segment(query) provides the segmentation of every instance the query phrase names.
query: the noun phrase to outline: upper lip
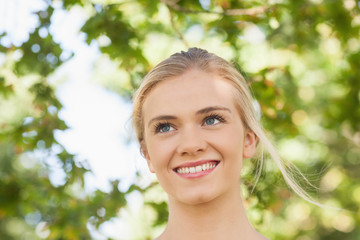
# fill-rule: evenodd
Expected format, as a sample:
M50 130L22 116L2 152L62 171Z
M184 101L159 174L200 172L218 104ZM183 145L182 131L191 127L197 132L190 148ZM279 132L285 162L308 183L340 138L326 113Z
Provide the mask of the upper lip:
M187 162L176 167L173 169L176 169L184 167L193 167L201 165L206 163L215 162L220 162L217 160L201 160L199 161L191 162Z

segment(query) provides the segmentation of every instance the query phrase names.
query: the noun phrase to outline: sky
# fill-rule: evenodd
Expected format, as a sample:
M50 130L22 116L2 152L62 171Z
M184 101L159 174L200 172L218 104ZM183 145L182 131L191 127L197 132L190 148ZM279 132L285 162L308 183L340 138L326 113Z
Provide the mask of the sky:
M146 161L141 157L138 144L134 141L127 141L134 138L130 118L132 107L131 103L126 101L116 94L90 81L94 62L101 56L95 44L87 45L84 41L84 35L78 32L86 18L86 13L79 7L74 7L70 12L66 12L55 4L55 10L49 30L55 41L59 43L64 50L63 57L68 56L70 52L75 52L74 57L59 68L47 81L56 86L56 95L64 107L58 115L68 124L69 129L56 132L56 138L71 154L76 154L78 159L88 161L93 173L86 174L85 183L87 191L98 189L105 191L110 191L109 180L121 179L119 189L124 192L135 180L135 174L139 170L145 183L152 181L153 177L147 169ZM19 47L22 42L26 41L30 32L38 25L38 19L30 13L44 8L45 4L40 0L0 0L0 32L7 31L7 37L1 39L3 45L13 44ZM101 229L104 235L95 231L91 231L95 239L102 239L106 235L115 238L126 238L130 233L129 227L125 221L120 218L114 220L110 223L104 225ZM135 193L129 196L128 200L131 204L130 209L139 209L142 197ZM55 185L63 181L64 175L54 167L50 179ZM49 34L44 29L43 34Z
M53 16L50 31L55 41L59 43L66 54L71 51L75 53L74 57L63 65L47 80L56 87L56 94L63 106L60 116L70 128L65 131L60 131L56 133L57 140L64 145L70 153L77 154L80 158L88 160L96 177L95 186L104 190L108 189L104 182L109 179L120 178L131 182L137 170L143 171L148 169L140 154L138 144L134 141L128 143L129 138L135 139L130 118L132 108L132 104L114 93L91 81L93 64L101 55L94 43L89 46L84 42L84 37L79 31L87 16L81 8L74 7L70 12L65 12L58 7ZM2 39L2 44L11 43L18 46L28 38L29 33L37 24L37 19L30 12L40 10L45 6L41 0L14 0L10 1L0 0L0 32L7 30L8 38Z

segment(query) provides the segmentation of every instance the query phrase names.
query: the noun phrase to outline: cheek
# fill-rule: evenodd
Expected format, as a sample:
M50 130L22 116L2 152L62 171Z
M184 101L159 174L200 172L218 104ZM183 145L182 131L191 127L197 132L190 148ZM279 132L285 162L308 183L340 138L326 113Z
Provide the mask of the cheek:
M225 144L221 147L223 147L223 156L225 159L225 160L237 163L242 163L242 150L241 145L236 142L228 142L228 144Z
M227 129L221 133L221 135L216 135L214 141L217 141L219 147L223 148L222 152L229 154L227 155L238 156L242 156L243 146L243 134L242 129L234 128L233 127Z
M149 139L149 143L148 148L147 148L150 160L155 170L165 165L168 165L170 159L172 155L172 147L170 142L158 141L157 141L153 139Z

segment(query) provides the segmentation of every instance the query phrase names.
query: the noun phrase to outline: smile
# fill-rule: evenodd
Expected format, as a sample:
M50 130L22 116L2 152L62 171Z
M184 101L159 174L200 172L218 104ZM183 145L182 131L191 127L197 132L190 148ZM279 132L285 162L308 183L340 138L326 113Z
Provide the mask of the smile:
M196 178L204 176L208 174L213 171L216 166L218 165L219 161L208 161L204 163L201 162L197 163L192 163L191 166L181 166L174 169L174 170L179 176L187 178Z

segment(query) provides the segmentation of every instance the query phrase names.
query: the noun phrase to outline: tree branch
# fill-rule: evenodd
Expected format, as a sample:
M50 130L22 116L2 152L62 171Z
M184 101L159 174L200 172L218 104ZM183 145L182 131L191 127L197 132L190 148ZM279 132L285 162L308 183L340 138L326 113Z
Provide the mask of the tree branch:
M189 47L189 45L176 25L175 20L174 22L174 17L172 12L169 8L169 11L171 23L172 26L179 38L188 49Z
M176 1L168 0L161 0L164 4L168 6L168 8L172 9L179 12L194 14L203 13L209 14L213 14L229 16L245 15L250 16L255 16L266 12L269 8L266 6L262 6L245 9L227 9L222 12L205 10L193 10L179 6L177 3L179 1L175 0Z
M255 16L266 12L269 9L265 6L259 6L261 7L256 7L245 9L228 9L224 11L224 15L233 16L238 15L242 15Z

